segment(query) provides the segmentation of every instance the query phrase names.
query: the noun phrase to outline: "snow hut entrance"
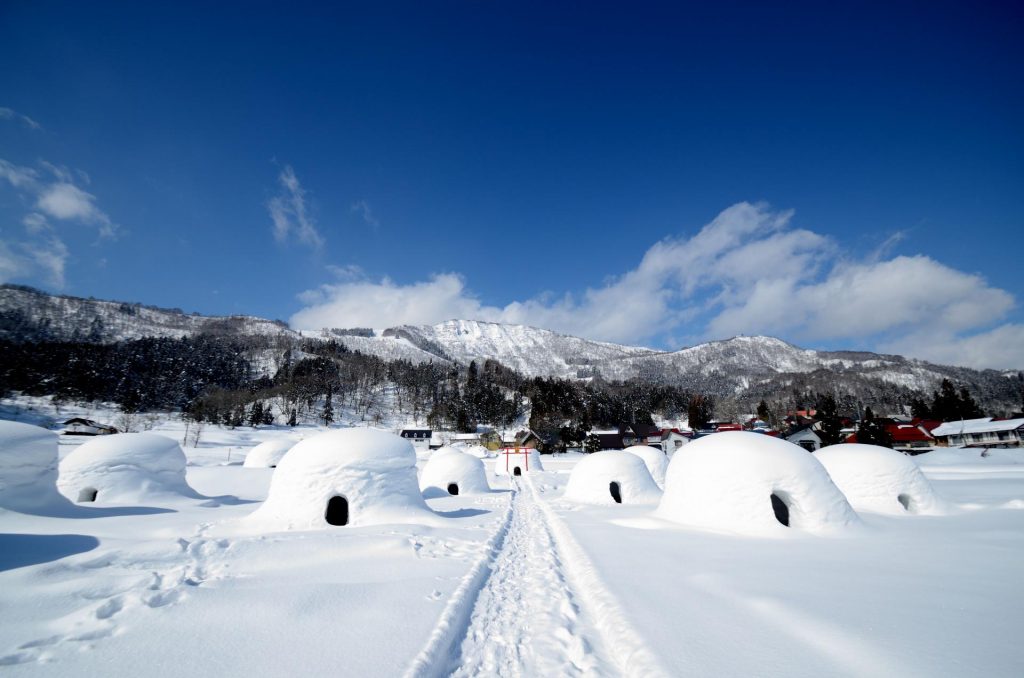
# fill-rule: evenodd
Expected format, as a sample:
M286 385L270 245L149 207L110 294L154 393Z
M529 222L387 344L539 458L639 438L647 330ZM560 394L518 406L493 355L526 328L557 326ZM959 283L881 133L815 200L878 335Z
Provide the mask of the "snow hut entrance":
M789 508L785 501L774 492L770 497L773 511L778 522L785 526L789 527Z
M914 512L914 507L913 502L910 496L906 494L898 494L898 500L905 510L909 512Z
M522 475L522 471L520 467L519 466L515 466L513 470L513 475L516 476L520 476Z
M328 524L336 526L343 526L348 524L349 520L349 508L347 499L342 496L334 496L328 502L325 514L325 519Z
M613 480L610 484L609 490L612 497L616 504L621 504L622 502L619 483Z
M78 502L95 502L98 492L95 488L88 487L81 490L78 498Z
M459 488L457 483L448 483L447 490L450 495L459 495Z

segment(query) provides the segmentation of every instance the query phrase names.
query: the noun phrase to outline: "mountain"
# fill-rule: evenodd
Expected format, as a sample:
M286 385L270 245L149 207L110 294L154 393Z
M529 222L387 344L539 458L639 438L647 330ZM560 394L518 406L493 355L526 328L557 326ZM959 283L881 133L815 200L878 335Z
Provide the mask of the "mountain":
M271 337L274 345L286 345L302 338L336 341L351 350L391 360L448 363L464 366L494 360L529 377L620 380L635 379L651 383L680 385L693 391L751 399L798 391L831 391L841 385L846 392L883 391L893 394L912 392L930 394L945 377L966 386L984 401L1019 409L1021 383L1016 374L939 365L895 355L842 351L819 351L799 348L774 337L742 336L672 351L665 351L593 341L527 326L456 319L429 326L400 326L382 330L334 329L317 332L297 332L284 323L247 316L210 317L136 304L52 295L27 287L6 285L0 287L0 337L15 341L72 340L106 343L148 337L179 337L205 333L236 337ZM258 359L272 367L277 362L268 359L265 341Z

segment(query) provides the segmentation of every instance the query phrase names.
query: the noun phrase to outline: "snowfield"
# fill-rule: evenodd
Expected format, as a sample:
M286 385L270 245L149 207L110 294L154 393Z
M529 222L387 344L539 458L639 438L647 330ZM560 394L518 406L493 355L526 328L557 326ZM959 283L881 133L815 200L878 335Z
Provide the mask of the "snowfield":
M453 496L427 491L424 510L404 511L399 522L288 530L275 522L251 518L270 494L274 475L290 468L294 478L281 487L284 503L304 512L302 492L326 483L316 470L331 462L313 427L207 428L198 448L186 447L186 480L196 494L148 493L132 501L77 503L75 511L47 512L28 504L0 509L0 673L12 676L321 676L680 676L1019 676L1024 658L1019 638L1024 626L1024 451L939 450L912 459L949 510L936 515L874 511L865 500L856 500L858 526L825 534L753 524L748 531L678 522L679 512L657 512L657 504L595 504L566 497L567 486L585 454L546 455L522 477L506 475L504 458L483 459L488 485ZM399 450L393 465L370 454L353 455L331 483L359 476L367 489L409 494L413 459ZM20 431L0 441L0 470L16 469L18 484L53 482L39 446L52 439ZM242 466L246 453L262 442L301 436L306 456L275 468ZM783 467L760 468L736 482L742 505L716 507L735 522L751 514L745 493L802 465L782 452ZM724 468L717 462L685 462L685 450L668 465L666 496L680 488L684 465L713 483ZM470 464L436 463L438 479L422 479L425 460L415 461L422 485L429 488L474 474ZM611 470L581 467L588 496L622 466L635 475L644 465L617 461ZM26 474L6 456L18 439L33 444L36 473ZM181 443L185 431L179 422L160 421L150 433ZM80 442L61 437L60 458L71 458ZM340 436L345 445L368 437L356 432ZM816 493L826 481L815 472Z

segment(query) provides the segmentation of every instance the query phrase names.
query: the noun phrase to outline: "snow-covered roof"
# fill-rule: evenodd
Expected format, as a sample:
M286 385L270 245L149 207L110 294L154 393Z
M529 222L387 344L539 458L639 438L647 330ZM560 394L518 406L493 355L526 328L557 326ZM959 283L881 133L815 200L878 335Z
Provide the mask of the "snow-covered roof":
M994 421L991 417L973 419L960 421L946 422L930 431L933 437L975 433L982 433L1014 430L1024 426L1024 418Z

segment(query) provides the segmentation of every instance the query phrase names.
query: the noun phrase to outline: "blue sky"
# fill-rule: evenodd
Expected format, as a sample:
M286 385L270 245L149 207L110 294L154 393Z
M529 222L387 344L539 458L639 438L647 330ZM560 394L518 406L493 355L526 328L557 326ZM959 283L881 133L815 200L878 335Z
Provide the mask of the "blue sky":
M0 7L0 279L76 295L123 299L213 314L244 313L289 320L298 325L380 326L466 317L528 323L599 339L669 348L736 334L772 334L808 347L895 351L948 363L1024 368L1021 255L1024 250L1024 13L1012 3L792 4L783 9L762 3L570 4L540 3L364 3L332 8L302 5L13 2Z

